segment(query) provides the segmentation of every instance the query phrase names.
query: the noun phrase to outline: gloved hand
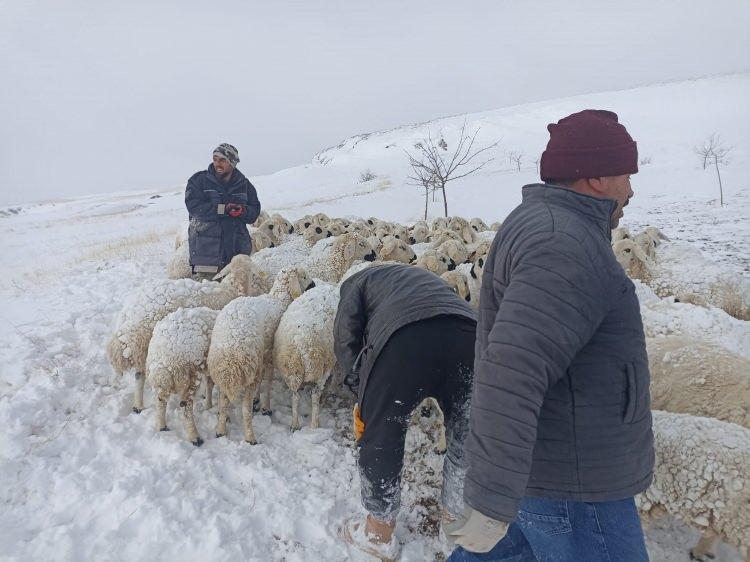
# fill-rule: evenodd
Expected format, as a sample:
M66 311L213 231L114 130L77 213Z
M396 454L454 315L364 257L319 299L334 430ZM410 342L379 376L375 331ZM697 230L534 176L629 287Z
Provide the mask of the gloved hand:
M246 211L246 206L241 204L235 203L230 203L226 205L225 210L226 214L231 217L234 218L240 217Z
M465 550L475 553L485 553L490 551L506 534L508 527L508 523L495 520L468 506L465 506L463 516L457 520L450 522L443 520L443 531L448 541L456 545L462 546Z

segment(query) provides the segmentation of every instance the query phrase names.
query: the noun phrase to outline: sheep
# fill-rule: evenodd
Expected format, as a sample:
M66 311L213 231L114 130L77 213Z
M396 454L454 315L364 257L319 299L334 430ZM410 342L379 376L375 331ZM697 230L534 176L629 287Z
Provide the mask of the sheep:
M650 236L657 241L657 247L661 242L662 240L666 241L670 241L670 238L665 235L656 227L652 226L649 226L644 229L644 233L648 234Z
M340 219L334 219L329 222L326 226L327 231L331 232L331 236L338 236L343 234L347 232L344 222Z
M407 228L401 225L394 225L391 231L391 235L397 239L402 241L408 244L410 236Z
M372 230L368 224L363 221L355 221L350 223L346 230L350 233L357 233L366 238L372 234Z
M190 264L189 245L187 240L183 240L181 244L177 246L167 265L167 275L169 279L177 279L190 278L193 273Z
M437 250L447 255L456 265L467 261L469 257L470 253L463 242L456 240L447 240L440 245Z
M252 248L252 254L263 249L275 247L276 244L273 241L266 233L259 229L252 229L250 233Z
M430 240L432 248L437 248L443 243L448 240L455 240L463 242L463 238L458 233L451 230L444 229L440 230L437 230L432 233L430 237Z
M636 235L633 240L643 251L649 258L654 259L656 258L656 252L657 242L652 236L645 232L643 232Z
M713 307L706 307L661 299L647 286L637 280L633 280L640 305L640 310L646 337L653 338L663 336L680 335L719 345L740 356L750 359L750 332L745 321L736 319L720 309Z
M621 240L630 239L631 235L627 227L619 227L611 230L611 243L613 244Z
M275 246L281 245L284 241L284 237L287 233L284 224L269 218L259 226L258 229L269 237Z
M419 221L412 226L410 230L408 240L410 244L421 243L427 241L430 235L430 229L425 221Z
M283 234L294 234L294 227L291 222L286 219L281 215L275 212L269 219L279 225L281 229Z
M222 310L216 319L207 358L209 376L219 388L219 409L216 430L216 437L226 436L229 403L241 398L246 442L253 444L257 443L252 426L253 402L258 386L265 380L266 390L261 402L261 412L271 416L270 396L273 380L273 338L283 313L292 301L302 295L304 291L316 285L303 268L292 267L282 269L277 275L269 294L253 297L244 297L234 300Z
M316 213L313 217L318 224L322 226L327 226L331 219L324 213L320 212L322 213Z
M416 259L416 255L412 248L407 244L391 235L385 237L377 250L378 258L382 261L395 261L403 263L413 263Z
M450 219L447 217L438 217L433 219L430 226L432 231L447 229L449 224Z
M453 217L448 224L448 229L452 230L460 235L464 243L470 244L476 241L476 232L469 224L466 220L460 217Z
M457 295L468 303L473 308L477 308L472 301L472 296L468 281L463 272L462 272L457 269L452 271L447 271L440 276L442 280L446 282Z
M340 236L319 241L312 249L307 259L303 265L312 277L331 283L337 283L346 271L356 260L361 259L372 262L378 256L369 243L361 235L354 233L347 233Z
M273 280L282 268L299 265L306 261L311 252L311 247L304 236L295 236L290 240L273 248L268 248L253 254L252 260L260 269L266 273L269 279Z
M492 243L492 241L485 240L481 240L474 245L469 248L470 253L467 261L473 263L480 257L488 253Z
M656 409L709 417L743 426L750 429L750 360L735 354L717 345L682 336L668 336L657 338L648 338L647 343L651 381L652 408Z
M729 314L742 320L750 319L750 281L707 259L693 246L674 242L662 245L659 256L659 263L653 263L633 240L622 240L613 245L615 255L630 277L638 279L652 287L658 296L668 296L688 292L705 297L708 303L723 309Z
M491 229L487 225L482 219L478 218L473 218L469 221L469 225L473 228L475 232L489 231Z
M251 226L258 228L262 223L270 219L271 218L267 211L261 210L257 218Z
M148 347L154 327L158 321L179 308L193 308L203 306L217 310L239 296L263 294L268 288L266 275L253 264L250 257L240 253L214 279L224 279L221 283L204 281L200 282L189 279L151 281L133 293L126 301L117 318L114 332L107 344L106 350L110 363L117 374L122 375L127 371L134 371L136 383L132 411L139 414L143 409L143 399L144 377Z
M316 223L314 219L311 215L307 215L293 222L293 228L296 234L302 235L307 228Z
M652 412L655 456L655 469L652 483L644 493L636 497L636 502L645 523L667 513L702 531L704 536L691 551L691 557L703 560L715 536L738 548L746 560L750 560L750 438L750 431L737 425L706 418L655 410Z
M319 427L320 399L326 383L335 365L333 326L339 300L338 286L326 283L316 286L291 303L281 318L274 337L273 356L274 366L285 381L292 394L292 418L290 426L292 431L300 429L299 414L299 390L304 385L312 385L312 409L310 426L313 430Z
M499 231L502 225L502 222L498 221L491 223L489 230L492 231L496 232Z
M441 275L447 271L455 269L456 265L449 257L439 250L433 249L429 249L424 252L415 260L414 265L430 271L437 275Z
M322 227L316 224L311 224L303 231L302 236L306 243L312 248L318 241L333 235L333 233L327 228Z
M188 440L195 446L203 445L203 441L198 432L194 421L193 406L194 395L200 382L199 375L205 374L207 390L207 403L209 402L212 385L206 371L206 359L213 326L219 311L205 307L189 308L180 308L166 316L155 325L149 345L146 366L146 377L153 389L157 399L156 424L157 431L167 431L166 408L170 394L178 394Z

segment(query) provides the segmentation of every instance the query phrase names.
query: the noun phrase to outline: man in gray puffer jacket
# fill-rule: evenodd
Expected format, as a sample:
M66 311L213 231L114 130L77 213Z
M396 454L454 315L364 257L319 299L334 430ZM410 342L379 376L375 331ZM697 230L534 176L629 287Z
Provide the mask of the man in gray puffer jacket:
M523 187L523 203L508 216L492 244L484 269L475 355L475 376L469 434L465 450L468 466L463 496L467 505L462 519L444 526L447 537L460 545L449 560L643 561L648 559L633 496L645 490L651 482L654 458L651 425L648 364L639 305L632 283L615 260L610 244L611 230L617 225L632 194L629 175L637 172L637 146L613 112L588 109L549 125L550 140L540 162L543 183Z

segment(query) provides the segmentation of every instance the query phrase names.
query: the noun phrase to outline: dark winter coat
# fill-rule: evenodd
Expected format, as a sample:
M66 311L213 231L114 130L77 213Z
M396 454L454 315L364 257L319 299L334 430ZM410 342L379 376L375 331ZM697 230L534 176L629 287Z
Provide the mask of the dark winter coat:
M340 289L340 300L334 324L334 349L337 360L344 373L359 372L359 386L358 400L361 405L370 372L378 356L393 333L405 325L440 315L453 315L463 317L476 323L476 315L466 302L456 295L444 281L429 271L409 265L395 264L369 267L353 275L343 283ZM431 342L424 342L428 347Z
M463 493L468 504L488 516L505 521L514 521L520 499L524 496L591 502L625 499L645 490L651 482L654 459L649 387L650 378L642 322L634 286L616 260L610 246L610 225L616 202L578 194L564 187L537 184L523 187L523 201L504 222L489 251L483 275L475 356L475 372L470 428L465 450L469 467Z
M246 224L252 224L258 217L261 209L255 188L250 182L238 169L234 169L229 182L225 183L217 179L212 163L207 170L196 173L189 179L185 194L185 202L190 217L189 234L190 266L208 266L220 269L236 255L242 253L250 255L252 246ZM239 203L247 206L245 213L239 217L234 218L218 213L218 204Z

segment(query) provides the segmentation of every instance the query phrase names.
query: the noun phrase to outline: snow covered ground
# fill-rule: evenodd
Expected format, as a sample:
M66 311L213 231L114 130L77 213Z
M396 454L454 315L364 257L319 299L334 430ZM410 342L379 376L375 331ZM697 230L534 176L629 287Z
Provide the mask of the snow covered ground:
M358 484L350 426L350 405L344 397L330 396L323 407L322 429L289 433L290 397L280 380L276 383L273 418L256 417L259 445L251 447L242 442L239 410L232 411L229 439L212 438L215 413L198 409L197 424L207 443L197 449L187 442L175 411L168 411L171 432L155 433L150 391L146 395L147 408L140 416L130 412L132 381L116 379L106 359L103 346L126 295L146 279L163 277L175 235L187 226L181 186L158 192L120 193L0 210L4 283L0 284L0 437L0 560L349 560L349 553L336 536L336 527L346 515L359 509ZM469 127L482 126L478 142L501 141L488 168L449 187L450 213L500 221L520 200L520 186L536 180L534 160L546 143L546 124L581 108L602 106L616 111L638 142L641 156L652 159L633 180L636 196L626 210L625 224L635 228L654 223L669 236L695 245L728 268L750 276L750 105L750 75L742 74L536 103L465 117ZM264 207L294 218L318 210L333 215L375 216L405 222L419 219L424 203L417 188L403 184L407 170L404 152L429 130L443 133L450 147L465 116L350 139L318 155L310 164L253 179ZM432 452L432 434L426 425L410 430L403 507L397 533L403 545L402 561L441 560L445 552L436 537L441 457ZM669 518L647 532L652 560L670 562L687 560L687 549L698 533ZM722 169L726 205L718 208L715 171L703 169L692 148L714 131L734 147L730 164ZM723 562L740 560L736 551L723 545L716 559ZM525 152L521 172L508 162L509 151ZM370 168L378 178L360 184L359 174ZM750 336L750 331L730 344L737 349ZM309 397L303 395L302 413L309 414ZM438 215L441 203L430 204L430 216Z

